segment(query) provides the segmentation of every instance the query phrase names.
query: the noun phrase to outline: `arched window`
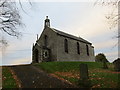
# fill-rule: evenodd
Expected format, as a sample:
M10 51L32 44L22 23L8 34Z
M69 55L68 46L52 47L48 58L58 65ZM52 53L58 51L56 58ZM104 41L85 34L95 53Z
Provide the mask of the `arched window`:
M44 44L46 48L47 46L47 40L48 38L46 34L44 37Z
M64 41L64 49L67 54L68 52L68 40L66 38Z
M89 48L87 44L86 47L87 54L89 57Z
M80 54L80 46L78 42L77 43L77 54Z

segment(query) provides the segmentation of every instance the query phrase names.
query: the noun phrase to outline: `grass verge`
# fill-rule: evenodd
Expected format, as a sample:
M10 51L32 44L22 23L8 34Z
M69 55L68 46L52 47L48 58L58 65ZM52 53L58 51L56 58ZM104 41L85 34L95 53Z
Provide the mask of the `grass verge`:
M18 88L18 87L14 78L13 77L13 76L9 68L7 67L2 67L2 88Z
M119 78L120 74L120 73L114 71L113 66L111 63L107 63L107 64L109 68L110 69L102 69L102 63L96 62L41 62L43 63L35 64L34 64L35 66L40 68L49 73L52 73L60 77L65 79L78 86L79 87L81 87L80 83L79 85L80 75L80 69L79 65L82 63L86 63L88 65L89 71L88 69L89 75L89 79L91 83L91 87L94 88L119 88L119 84L118 86L119 80L118 80L120 77Z

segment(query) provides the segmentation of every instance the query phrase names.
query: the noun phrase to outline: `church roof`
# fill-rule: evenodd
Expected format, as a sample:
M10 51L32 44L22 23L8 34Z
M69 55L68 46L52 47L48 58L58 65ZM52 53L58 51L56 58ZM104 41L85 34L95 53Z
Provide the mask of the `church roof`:
M86 43L87 43L92 45L93 44L84 39L80 37L75 36L64 32L57 30L53 28L50 28L59 35L69 38L80 41Z

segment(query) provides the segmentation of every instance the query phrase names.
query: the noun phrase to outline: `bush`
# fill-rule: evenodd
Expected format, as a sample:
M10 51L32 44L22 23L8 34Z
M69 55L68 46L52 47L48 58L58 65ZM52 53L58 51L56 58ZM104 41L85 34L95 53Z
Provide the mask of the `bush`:
M99 53L99 54L95 56L95 61L98 62L109 62L106 58L106 57L103 53Z

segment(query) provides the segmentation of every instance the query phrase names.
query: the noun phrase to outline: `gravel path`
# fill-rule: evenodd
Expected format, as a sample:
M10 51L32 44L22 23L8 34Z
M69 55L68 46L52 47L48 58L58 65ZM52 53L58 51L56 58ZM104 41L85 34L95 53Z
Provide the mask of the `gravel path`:
M74 86L64 81L58 79L52 76L51 76L45 72L34 66L30 65L20 65L18 66L11 66L11 68L17 76L17 77L20 81L21 84L23 88L73 88Z

